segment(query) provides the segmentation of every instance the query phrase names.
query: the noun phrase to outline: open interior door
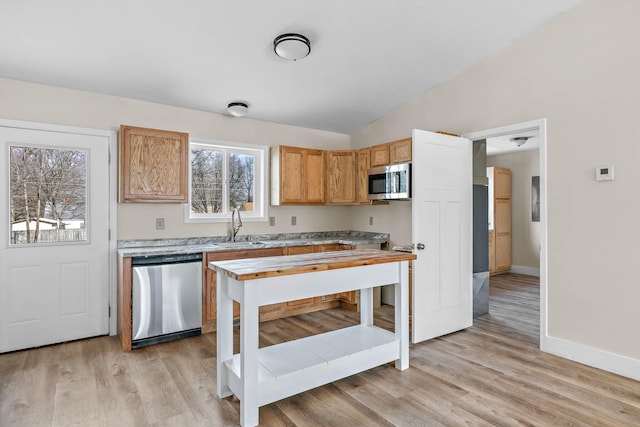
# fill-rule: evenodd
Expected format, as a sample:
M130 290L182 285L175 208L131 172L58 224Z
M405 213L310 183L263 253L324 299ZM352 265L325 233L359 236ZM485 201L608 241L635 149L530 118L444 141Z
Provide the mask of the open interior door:
M412 162L412 237L417 258L413 266L412 289L412 342L416 343L463 329L472 325L472 176L472 143L467 139L413 129Z

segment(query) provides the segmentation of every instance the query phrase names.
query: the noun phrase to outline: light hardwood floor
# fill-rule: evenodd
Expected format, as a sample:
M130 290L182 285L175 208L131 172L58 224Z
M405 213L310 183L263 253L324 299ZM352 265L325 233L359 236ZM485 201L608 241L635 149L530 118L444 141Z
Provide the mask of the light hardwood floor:
M531 276L503 275L491 277L490 314L476 320L474 326L466 330L411 347L410 369L401 372L388 364L261 408L260 421L263 426L470 426L515 425L540 426L553 425L640 426L640 383L543 353L538 350L538 283ZM115 337L104 337L0 355L0 426L146 426L236 426L239 421L239 401L232 399L218 399L215 394L215 333L149 347L123 354ZM354 324L357 316L345 310L335 309L260 324L262 346ZM391 327L393 313L387 306L376 312L378 325Z

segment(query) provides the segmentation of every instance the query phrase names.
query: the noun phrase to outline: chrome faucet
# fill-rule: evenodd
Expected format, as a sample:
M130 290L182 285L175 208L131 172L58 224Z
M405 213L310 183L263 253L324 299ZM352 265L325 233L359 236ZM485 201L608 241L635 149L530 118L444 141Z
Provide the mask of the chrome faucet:
M232 230L232 241L235 242L236 240L236 236L242 226L242 222L239 209L235 207L232 212L232 218L231 222ZM237 212L238 219L236 224L235 216Z

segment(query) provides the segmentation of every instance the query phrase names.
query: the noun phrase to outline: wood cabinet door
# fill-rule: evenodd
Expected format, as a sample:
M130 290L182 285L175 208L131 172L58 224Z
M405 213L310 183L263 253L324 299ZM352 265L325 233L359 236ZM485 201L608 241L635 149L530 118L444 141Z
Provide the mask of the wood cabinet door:
M366 148L358 151L357 163L356 196L356 203L369 203L368 196L368 170L370 167L370 148Z
M511 266L511 234L502 234L496 233L495 238L495 270L498 272L505 272L509 270Z
M336 151L327 151L327 197L326 202L329 204L354 204L356 201L356 151L352 150L340 150Z
M360 302L358 301L359 295L359 291L352 291L348 292L342 292L338 294L340 301L348 303L355 306Z
M489 248L488 252L489 268L489 272L491 273L495 272L496 268L495 249L495 231L491 230L488 234L488 242Z
M371 167L386 165L390 164L389 143L377 145L370 148L370 157Z
M389 143L389 149L390 163L397 163L410 162L412 158L412 138L407 138Z
M188 133L142 128L122 125L120 129L119 142L119 202L129 202L184 203L188 201Z
M507 272L511 268L512 256L511 252L512 246L511 221L512 204L511 206L511 170L506 168L491 167L487 169L490 176L490 184L493 188L493 201L489 202L493 204L493 224L494 230L489 233L490 244L489 249L489 270L491 274L499 274Z
M496 234L502 234L511 232L511 199L496 199L494 203L494 227Z
M280 152L280 203L300 203L304 202L304 178L305 154L303 149L295 147L288 147L282 146L279 148Z
M511 199L511 171L510 169L494 167L494 199Z
M323 204L325 200L325 152L321 150L312 150L306 149L305 152L304 174L305 196L303 200L305 203L312 204Z
M314 251L314 245L308 245L306 246L298 246L286 247L285 250L285 254L288 255L293 255L302 254L313 253Z

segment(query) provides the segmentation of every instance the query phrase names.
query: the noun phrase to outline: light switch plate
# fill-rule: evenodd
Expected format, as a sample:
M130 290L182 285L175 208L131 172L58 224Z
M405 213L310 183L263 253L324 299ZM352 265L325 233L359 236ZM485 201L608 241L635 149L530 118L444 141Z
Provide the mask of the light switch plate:
M297 217L295 216L291 216L291 225L293 226L297 225Z
M269 219L269 226L275 226L276 224L276 218L272 216L270 216Z

